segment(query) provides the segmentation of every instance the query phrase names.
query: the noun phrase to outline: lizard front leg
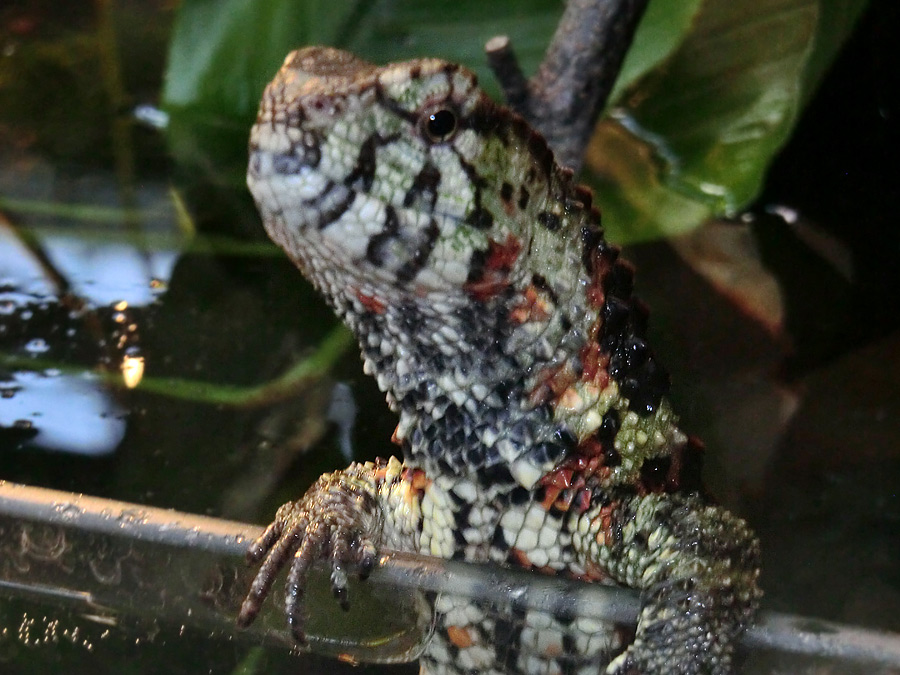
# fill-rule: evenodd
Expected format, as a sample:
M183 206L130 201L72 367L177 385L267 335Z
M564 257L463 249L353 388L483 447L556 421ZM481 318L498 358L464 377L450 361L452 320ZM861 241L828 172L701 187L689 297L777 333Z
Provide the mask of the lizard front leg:
M285 596L285 609L294 638L301 644L306 642L303 599L310 567L318 560L328 560L331 567L331 582L333 593L343 607L347 606L347 573L355 573L365 579L374 567L378 549L383 546L410 551L416 550L415 534L421 516L420 503L425 481L423 472L405 467L393 456L390 460L351 464L346 470L322 475L300 500L288 503L279 508L274 521L252 545L247 554L248 562L255 563L264 560L243 603L237 620L239 626L246 627L255 619L279 571L291 560Z
M608 674L655 673L721 675L731 672L731 661L735 638L752 617L761 594L757 586L760 545L744 521L718 507L705 505L696 495L631 495L598 505L576 517L572 532L581 532L573 541L584 565L600 565L615 581L642 590L643 601L634 642L606 669Z

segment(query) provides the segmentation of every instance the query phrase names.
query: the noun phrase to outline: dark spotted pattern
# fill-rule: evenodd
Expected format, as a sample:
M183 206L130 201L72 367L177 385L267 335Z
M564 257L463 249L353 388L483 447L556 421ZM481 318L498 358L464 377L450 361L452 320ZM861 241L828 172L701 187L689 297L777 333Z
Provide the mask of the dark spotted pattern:
M526 186L521 186L519 195L518 204L519 209L524 211L528 206L530 198L530 194Z
M304 203L304 205L317 213L315 224L318 229L324 229L333 223L348 210L355 198L355 192L341 185L330 183L324 192L318 197Z
M556 214L542 210L537 217L539 223L544 227L553 232L558 231L561 226L561 220Z
M431 219L429 225L423 232L422 238L418 241L413 250L411 257L396 271L397 281L401 284L409 283L426 264L437 241L439 234L439 230L435 220Z
M385 249L400 234L400 226L398 217L396 211L393 207L388 206L385 211L385 220L381 232L370 239L366 252L366 259L377 267L381 267L385 261Z
M420 204L422 209L430 212L434 210L437 197L437 190L441 180L441 175L439 170L433 165L428 162L417 175L412 185L404 197L403 205L408 207Z
M346 186L357 191L367 192L371 190L376 170L376 149L379 144L380 139L377 135L373 135L362 144L354 168L345 181Z

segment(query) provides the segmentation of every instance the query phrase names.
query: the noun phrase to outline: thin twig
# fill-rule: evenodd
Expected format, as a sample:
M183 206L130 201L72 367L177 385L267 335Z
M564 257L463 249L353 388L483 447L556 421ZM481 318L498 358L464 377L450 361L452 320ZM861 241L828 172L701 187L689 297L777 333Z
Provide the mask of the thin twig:
M637 26L649 0L569 0L553 38L536 75L526 82L508 39L502 36L492 38L485 47L490 65L502 88L509 105L527 119L548 141L560 163L576 171L580 168L583 153L596 121L606 104Z

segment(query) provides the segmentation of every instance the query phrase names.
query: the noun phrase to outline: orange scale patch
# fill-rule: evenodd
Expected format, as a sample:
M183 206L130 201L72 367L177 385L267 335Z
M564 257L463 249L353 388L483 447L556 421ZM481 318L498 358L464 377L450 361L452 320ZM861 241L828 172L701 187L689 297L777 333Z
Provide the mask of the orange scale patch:
M597 542L600 546L605 546L607 541L614 541L614 534L612 530L613 518L613 514L620 505L618 502L613 502L606 506L602 507L597 516L592 520L592 524L597 524L599 525L595 538Z
M538 382L529 395L529 404L536 406L552 400L558 403L562 397L578 379L571 363L567 361L560 365L543 371L538 379Z
M532 563L525 552L520 549L514 547L509 550L509 559L513 561L517 565L523 567L532 567Z
M511 320L516 323L521 324L532 322L545 322L549 320L554 308L552 303L533 285L529 285L525 290L521 298L521 302L514 307L510 315Z
M604 582L609 580L609 574L602 567L595 563L588 561L583 574L571 575L574 578L582 581L593 582L603 581Z
M475 642L472 636L472 631L468 627L462 626L448 626L446 630L447 632L448 638L452 644L461 649L471 647Z
M432 482L427 476L426 472L424 470L417 468L410 468L408 467L403 470L402 479L407 482L414 491L420 496Z

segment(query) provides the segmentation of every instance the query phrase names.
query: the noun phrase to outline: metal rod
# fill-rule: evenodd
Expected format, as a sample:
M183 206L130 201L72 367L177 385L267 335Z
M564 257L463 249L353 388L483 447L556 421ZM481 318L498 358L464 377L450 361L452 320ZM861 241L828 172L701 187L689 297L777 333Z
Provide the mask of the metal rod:
M7 535L0 544L0 556L14 563L27 559L28 565L0 565L0 591L108 612L139 613L149 619L167 618L188 625L208 627L238 635L233 618L253 571L242 562L246 548L263 530L258 526L152 507L0 481L0 520ZM477 565L385 550L369 582L353 587L352 594L361 616L379 625L344 632L351 623L331 599L325 572L314 585L325 590L310 597L312 650L361 660L385 662L414 659L427 641L429 619L413 599L420 590L478 598L499 608L552 610L565 597L568 610L582 616L621 623L634 622L639 606L639 595L628 589L591 584L488 565ZM900 665L900 635L773 612L761 612L755 625L745 633L744 645L896 668ZM245 638L291 645L278 608L270 608L258 627L245 632ZM395 604L409 602L391 615L402 617L396 625L384 626L384 602ZM104 560L114 560L118 566L135 564L130 575L104 573ZM122 582L127 577L141 580L133 587ZM211 583L209 571L216 570Z

